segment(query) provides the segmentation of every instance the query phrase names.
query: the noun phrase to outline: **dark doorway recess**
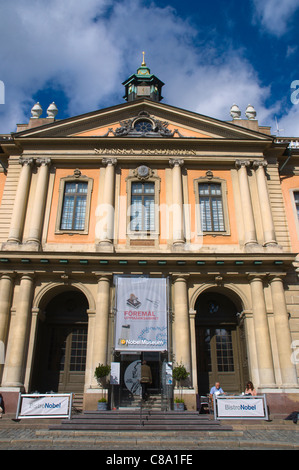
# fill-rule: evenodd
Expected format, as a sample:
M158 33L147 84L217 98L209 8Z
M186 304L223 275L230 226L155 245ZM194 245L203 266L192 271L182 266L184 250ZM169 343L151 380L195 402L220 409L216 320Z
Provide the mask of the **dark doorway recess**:
M46 306L44 319L40 320L38 326L36 350L31 390L43 393L49 392L72 393L82 393L84 387L87 345L87 336L88 318L87 314L88 304L87 300L84 294L76 290L72 290L56 295Z
M221 386L225 392L234 393L239 393L243 391L248 375L247 359L244 326L240 319L240 308L226 295L213 290L209 290L199 296L196 302L196 342L197 360L198 392L202 395L207 394L216 381L220 382Z

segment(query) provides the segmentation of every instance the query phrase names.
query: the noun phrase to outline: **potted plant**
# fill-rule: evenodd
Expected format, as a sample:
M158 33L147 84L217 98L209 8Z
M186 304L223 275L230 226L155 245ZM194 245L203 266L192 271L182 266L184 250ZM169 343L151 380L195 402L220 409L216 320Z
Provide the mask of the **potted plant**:
M99 411L103 411L107 410L107 404L108 406L107 399L104 397L102 397L102 398L98 400L97 406L97 410Z
M106 410L107 408L107 398L103 396L105 395L103 393L104 389L106 392L106 382L106 378L109 374L111 369L110 365L99 364L96 368L94 374L98 382L102 389L102 398L98 400L98 410Z
M182 382L187 379L190 374L187 371L184 365L183 364L179 364L174 367L173 372L173 377L176 382L178 382L180 390L180 398L175 398L174 403L174 409L176 410L180 410L180 411L185 409L184 401L182 397Z
M184 400L180 398L176 397L174 400L174 410L177 411L184 411L185 409L185 407Z

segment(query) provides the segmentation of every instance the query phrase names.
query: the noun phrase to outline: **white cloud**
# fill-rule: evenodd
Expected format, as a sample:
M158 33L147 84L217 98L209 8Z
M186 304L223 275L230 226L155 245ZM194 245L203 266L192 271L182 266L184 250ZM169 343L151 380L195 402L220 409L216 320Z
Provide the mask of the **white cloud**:
M74 0L13 0L2 0L0 24L0 80L4 80L6 95L5 105L0 105L0 133L15 131L16 123L28 122L33 94L49 86L61 90L67 97L68 115L74 115L95 110L100 107L122 102L123 89L121 84L141 63L142 57L141 52L146 50L146 61L152 72L165 82L163 93L166 103L188 109L220 119L230 120L229 110L233 103L237 103L244 113L249 102L256 108L260 122L267 125L267 121L277 108L267 109L265 103L270 93L270 88L261 86L256 73L238 49L221 47L221 53L215 45L207 43L204 35L178 16L171 7L162 8L141 0L87 0L74 4Z
M255 11L255 21L260 22L263 27L266 31L275 36L279 37L286 33L289 25L292 21L292 16L299 7L299 0L253 0Z

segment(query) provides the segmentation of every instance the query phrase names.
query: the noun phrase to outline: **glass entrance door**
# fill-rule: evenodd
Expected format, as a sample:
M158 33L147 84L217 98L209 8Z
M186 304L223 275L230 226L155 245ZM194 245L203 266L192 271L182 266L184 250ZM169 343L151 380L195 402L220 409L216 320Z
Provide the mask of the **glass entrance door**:
M168 397L170 394L170 386L166 382L165 378L166 362L163 354L158 352L141 352L137 353L121 353L118 359L120 362L120 382L119 386L115 387L113 393L115 406L122 408L136 408L145 407L159 409L167 409L168 403ZM146 401L142 400L142 390L140 382L141 374L141 365L144 360L151 369L152 382L148 385L147 389L148 397Z

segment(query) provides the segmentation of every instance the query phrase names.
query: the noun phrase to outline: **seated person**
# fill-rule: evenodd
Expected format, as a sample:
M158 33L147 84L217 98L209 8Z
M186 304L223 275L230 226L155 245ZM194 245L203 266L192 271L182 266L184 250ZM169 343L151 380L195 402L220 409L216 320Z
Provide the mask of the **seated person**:
M250 381L249 381L246 386L245 393L245 395L249 395L256 396L257 394L256 390L255 390L252 382Z
M224 393L223 389L220 387L220 383L216 381L215 386L212 387L210 391L210 397L213 398L213 395L218 396L216 395L222 394Z

